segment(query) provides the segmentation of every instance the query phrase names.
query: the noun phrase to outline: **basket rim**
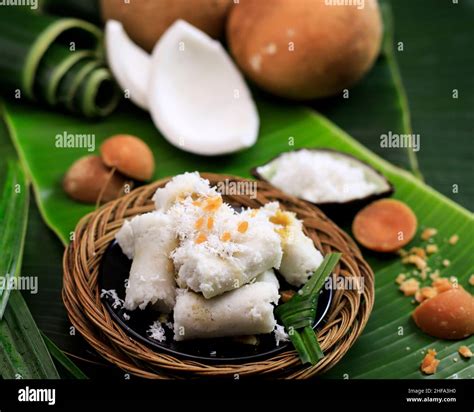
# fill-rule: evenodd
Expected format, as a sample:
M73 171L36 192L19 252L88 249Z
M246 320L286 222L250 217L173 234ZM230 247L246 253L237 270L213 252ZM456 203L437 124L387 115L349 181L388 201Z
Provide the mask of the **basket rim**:
M156 189L165 185L173 176L164 178L137 188L128 194L84 216L76 226L74 239L66 248L63 259L63 300L72 324L99 354L125 371L142 377L164 379L194 376L216 376L251 375L277 376L285 378L306 378L325 371L340 360L361 333L366 324L373 306L374 296L374 275L354 241L314 205L286 194L263 181L257 181L226 174L200 173L201 177L209 180L213 185L222 180L257 182L257 198L253 200L237 195L223 195L226 201L238 199L243 206L258 206L277 199L283 207L294 212L303 220L305 230L323 254L331 250L341 251L343 255L335 273L345 276L353 275L363 282L363 293L344 290L335 291L333 301L325 324L318 337L326 356L315 366L302 366L295 351L291 349L262 361L214 365L188 360L157 351L131 338L112 318L102 302L98 288L98 266L104 250L113 239L125 219L155 209L150 199Z

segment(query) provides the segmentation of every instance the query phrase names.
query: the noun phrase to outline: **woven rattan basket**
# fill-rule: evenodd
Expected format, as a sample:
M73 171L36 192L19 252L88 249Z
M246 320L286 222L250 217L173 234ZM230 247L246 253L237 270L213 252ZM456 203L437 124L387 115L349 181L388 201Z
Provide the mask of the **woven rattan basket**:
M372 270L364 260L358 248L350 237L325 216L317 207L287 195L263 182L258 182L257 197L252 199L247 196L238 195L224 196L225 202L255 208L271 201L278 201L285 209L295 212L304 222L306 232L324 254L334 251L342 252L343 256L335 271L335 276L350 276L363 279L364 288L362 293L355 290L336 290L324 325L318 333L320 344L326 356L315 366L305 366L301 364L295 351L288 350L275 356L261 361L238 364L205 364L157 352L131 338L115 323L101 300L98 284L99 265L104 252L125 220L139 214L153 210L154 206L151 199L156 189L165 185L169 179L164 179L142 187L115 201L110 202L82 219L77 226L74 240L67 248L64 255L64 278L63 299L72 323L91 346L106 359L126 371L140 377L161 379L220 376L249 376L254 375L284 378L307 378L325 371L335 365L344 355L362 332L372 309L374 296L374 280ZM230 182L245 180L237 177L204 173L200 174L214 185L228 178Z

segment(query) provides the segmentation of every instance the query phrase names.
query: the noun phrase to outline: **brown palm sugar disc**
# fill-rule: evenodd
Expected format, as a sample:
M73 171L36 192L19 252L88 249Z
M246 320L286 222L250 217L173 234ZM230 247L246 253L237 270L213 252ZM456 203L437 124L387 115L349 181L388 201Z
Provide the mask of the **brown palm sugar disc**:
M415 214L407 205L400 201L392 199L383 199L374 202L362 209L356 216L353 222L352 228L354 236L359 243L368 249L380 252L394 252L409 243L415 234L417 226L417 220Z

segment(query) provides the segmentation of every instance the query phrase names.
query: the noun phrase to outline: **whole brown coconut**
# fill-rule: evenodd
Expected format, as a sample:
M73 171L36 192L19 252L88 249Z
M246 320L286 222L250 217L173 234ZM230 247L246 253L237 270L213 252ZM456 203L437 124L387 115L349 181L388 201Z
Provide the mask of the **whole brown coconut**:
M112 174L112 170L105 166L99 156L89 155L79 159L71 165L63 180L63 187L65 192L72 198L80 202L87 203L95 203L100 197L101 202L107 202L123 195L124 191L124 186L127 182L125 177L116 172Z
M111 168L115 167L118 171L124 175L140 181L148 180L152 177L155 167L153 154L149 147L140 139L131 135L115 135L105 140L100 147L101 158L105 165Z
M270 1L252 0L241 0L231 9L227 30L227 35L230 48L238 64L248 77L264 89L279 96L300 100L324 97L336 94L356 83L372 66L379 53L382 36L382 23L377 0L365 0L363 9L353 5L337 5L337 2L329 0L274 0Z
M183 19L215 38L223 37L225 30L225 25L232 0L133 0L129 2L122 0L101 0L101 7L102 17L104 21L111 19L121 21L129 37L147 51L151 51L157 41L170 25L178 19Z

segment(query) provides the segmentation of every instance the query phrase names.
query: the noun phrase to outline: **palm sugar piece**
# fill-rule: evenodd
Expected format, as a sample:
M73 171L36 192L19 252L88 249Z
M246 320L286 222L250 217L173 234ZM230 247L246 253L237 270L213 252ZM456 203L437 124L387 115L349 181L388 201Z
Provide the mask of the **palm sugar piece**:
M420 368L422 372L429 375L432 374L436 373L438 365L439 365L440 361L436 358L437 352L433 349L429 349L422 362Z
M357 241L367 249L379 252L395 252L410 242L413 238L416 232L417 224L417 218L411 209L403 202L393 199L381 199L370 204L357 213L352 225L352 231Z
M435 288L426 286L428 287L423 287L418 291L416 292L415 297L416 301L420 303L428 299L430 299L434 297L438 294L438 292Z
M451 236L448 241L450 243L448 244L455 245L459 240L459 236L456 234L455 234Z
M462 288L458 287L438 294L435 296L422 302L414 311L412 316L417 326L424 332L432 336L443 339L463 339L468 337L474 333L474 297Z
M463 345L459 347L458 351L461 356L467 359L471 358L473 355L473 354L469 347L464 345Z
M281 297L281 301L284 303L288 302L296 293L295 291L291 290L285 290L280 292Z
M221 235L221 240L224 242L226 242L230 240L231 239L231 235L230 232L227 231L225 232Z
M432 287L436 289L438 293L441 293L449 290L453 288L453 284L451 283L449 279L445 278L437 278L439 279L435 279L432 283Z
M406 279L406 275L404 273L400 273L397 277L395 281L397 284L401 285Z
M417 269L422 270L426 269L427 265L426 261L424 259L417 255L409 255L402 259L402 263L407 264L411 264L417 267Z
M409 250L408 255L415 255L423 259L427 258L426 257L426 253L424 249L420 247L413 247Z
M399 256L403 258L404 257L408 255L408 251L402 248L400 249L396 252Z
M469 279L469 281L468 281L470 285L474 286L474 274L472 274Z
M399 289L403 292L405 296L414 296L418 292L420 284L420 282L415 279L411 278L412 279L405 280L401 285Z
M433 282L434 281L440 278L440 273L438 269L436 270L432 273L430 274L430 278Z
M427 279L427 273L430 269L429 267L425 267L427 268L422 269L420 275L420 277L423 281Z
M426 241L427 240L428 240L437 234L437 229L433 228L427 228L423 230L421 234L421 239Z
M207 242L207 236L203 233L199 233L195 241L195 243L200 244L205 242L206 240Z

